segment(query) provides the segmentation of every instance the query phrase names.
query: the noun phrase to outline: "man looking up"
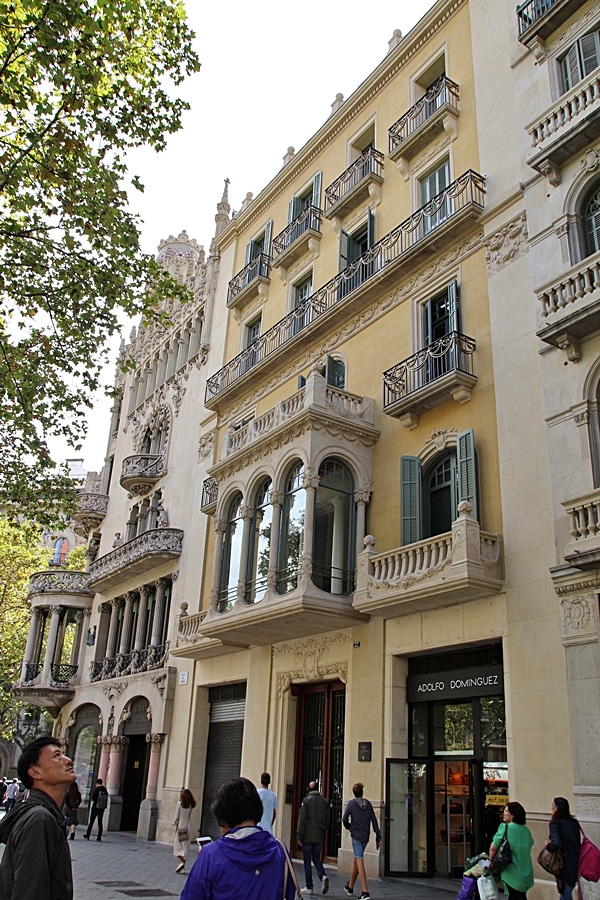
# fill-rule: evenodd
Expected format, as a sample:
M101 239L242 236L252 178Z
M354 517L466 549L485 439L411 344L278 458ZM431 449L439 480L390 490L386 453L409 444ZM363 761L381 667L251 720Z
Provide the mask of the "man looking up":
M25 748L17 766L20 781L30 790L29 798L15 807L0 823L0 842L6 845L0 868L0 897L4 900L73 900L71 860L66 837L65 818L60 810L67 786L76 779L71 760L64 754L58 739L51 737L42 737L34 741Z

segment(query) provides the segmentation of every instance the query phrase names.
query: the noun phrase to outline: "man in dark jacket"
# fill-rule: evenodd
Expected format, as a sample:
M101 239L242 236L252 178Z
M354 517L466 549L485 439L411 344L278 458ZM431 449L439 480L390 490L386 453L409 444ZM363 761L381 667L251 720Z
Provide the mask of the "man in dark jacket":
M321 860L322 846L330 821L330 809L329 802L320 794L316 782L311 781L308 786L309 791L302 802L299 814L296 833L297 840L302 849L305 875L305 888L301 889L303 894L313 894L313 883L311 861L314 865L318 876L322 883L322 893L327 894L329 887L329 880L326 874Z
M363 795L364 785L359 782L351 787L355 798L348 802L342 820L344 827L350 831L354 857L353 868L350 879L344 889L347 895L353 895L353 889L356 879L360 879L361 891L360 900L370 900L364 862L364 853L369 840L371 825L376 837L376 846L379 851L381 840L381 832L371 803Z
M64 755L59 741L51 737L42 737L27 746L18 762L18 776L30 793L29 798L15 807L0 823L0 842L6 845L0 866L0 898L6 900L73 900L71 860L66 837L65 818L60 809L67 788L76 778L70 758Z
M90 840L90 837L95 819L97 819L98 823L98 834L96 839L99 843L102 839L103 829L103 816L108 804L108 792L101 778L98 778L94 789L91 796L92 804L89 821L86 832L84 834L85 839Z

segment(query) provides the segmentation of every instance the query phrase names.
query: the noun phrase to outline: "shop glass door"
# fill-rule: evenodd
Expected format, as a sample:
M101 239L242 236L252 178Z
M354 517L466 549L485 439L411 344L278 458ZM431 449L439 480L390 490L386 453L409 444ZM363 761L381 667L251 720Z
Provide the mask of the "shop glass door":
M386 817L385 842L386 874L396 876L401 875L424 876L431 874L429 870L427 822L427 813L429 786L431 782L431 764L423 761L388 759L386 767Z

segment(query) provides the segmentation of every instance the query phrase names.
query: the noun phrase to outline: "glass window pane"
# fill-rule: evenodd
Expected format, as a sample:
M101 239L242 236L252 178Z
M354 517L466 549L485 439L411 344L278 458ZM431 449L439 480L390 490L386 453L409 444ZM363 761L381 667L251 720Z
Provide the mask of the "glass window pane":
M442 702L434 704L434 751L436 755L454 754L473 754L474 748L473 719L473 711L472 702L461 704L446 704Z

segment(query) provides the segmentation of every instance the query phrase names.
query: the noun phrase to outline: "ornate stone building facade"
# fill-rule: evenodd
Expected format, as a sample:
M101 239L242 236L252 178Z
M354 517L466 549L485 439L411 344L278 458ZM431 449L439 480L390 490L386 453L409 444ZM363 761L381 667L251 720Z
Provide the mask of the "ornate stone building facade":
M194 304L170 311L174 322L167 331L140 328L131 338L136 371L120 378L122 403L115 409L101 488L81 496L80 522L89 534L89 570L81 584L43 589L32 580L32 608L67 608L82 618L72 677L62 684L54 677L64 613L51 613L46 631L32 624L20 690L60 709L55 728L91 775L106 774L111 795L110 827L136 827L140 836L170 840L176 797L184 784L199 798L195 823L204 835L217 832L208 807L218 783L240 772L255 780L268 768L280 800L277 833L292 844L298 807L308 780L317 779L334 810L324 852L348 872L353 856L339 819L352 782L362 781L383 822L384 852L367 849L370 874L458 876L467 857L484 848L508 796L523 802L538 844L545 839L552 796L568 795L593 834L600 780L589 712L597 703L598 610L596 580L598 443L596 321L596 65L586 73L600 18L596 3L530 0L518 7L490 0L439 0L406 37L395 32L385 58L348 99L337 96L330 118L297 153L290 149L273 180L231 217L226 185L208 258L185 234L161 244L158 257L194 289ZM539 869L535 890L549 895L555 888Z

